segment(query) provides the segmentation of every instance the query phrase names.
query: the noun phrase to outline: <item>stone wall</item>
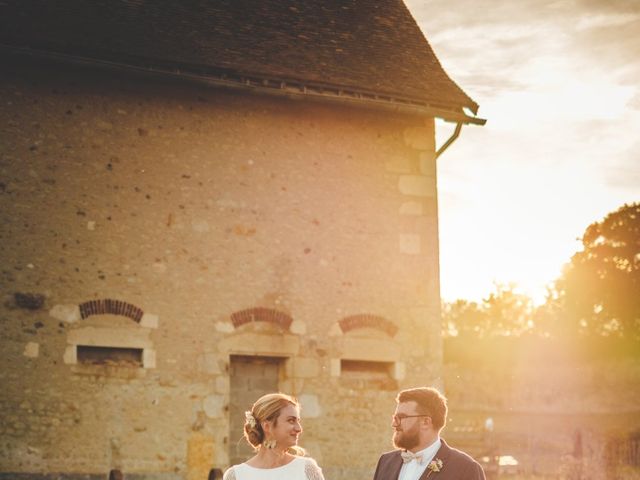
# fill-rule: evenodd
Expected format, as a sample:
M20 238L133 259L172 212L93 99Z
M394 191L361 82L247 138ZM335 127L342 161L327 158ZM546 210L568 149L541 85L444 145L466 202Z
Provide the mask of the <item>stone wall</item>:
M229 466L229 358L235 354L283 358L280 389L301 397L306 424L303 443L333 479L369 477L380 452L391 447L388 419L396 389L438 381L442 354L440 339L428 332L439 331L438 235L433 120L378 111L260 96L166 80L58 65L35 64L6 58L0 83L0 147L0 205L2 276L0 395L0 471L27 474L100 474L114 467L143 478L205 478L209 468ZM140 356L138 361L84 362L81 350L97 347ZM373 362L384 369L358 371L359 362ZM343 372L344 360L354 361L357 369Z
M640 363L634 358L588 361L573 357L565 352L550 352L547 347L543 356L531 351L520 351L508 362L498 364L491 362L479 362L472 366L449 363L444 366L444 376L450 408L448 425L442 435L454 445L463 448L478 457L490 454L509 455L518 459L517 471L527 474L547 475L553 478L586 478L601 479L632 478L632 472L640 474L640 457L637 452L637 439L640 434ZM618 458L611 457L611 449L633 447L637 453ZM492 419L493 431L487 431L485 424L488 418Z

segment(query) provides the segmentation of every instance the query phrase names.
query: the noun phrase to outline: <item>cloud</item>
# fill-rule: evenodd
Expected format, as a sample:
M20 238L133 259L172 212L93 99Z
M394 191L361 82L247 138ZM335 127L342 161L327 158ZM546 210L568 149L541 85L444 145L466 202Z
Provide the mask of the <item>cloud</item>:
M634 159L630 160L630 164L617 167L610 168L606 178L607 185L617 189L627 190L631 193L637 193L638 187L640 184L640 157L636 155ZM636 196L628 199L629 202L640 201L640 197Z
M640 111L640 90L638 90L634 96L629 100L628 104L629 108Z
M634 139L623 151L609 159L606 171L605 180L608 186L626 195L629 202L636 201L640 201L639 187L640 185L640 141L630 135L628 136ZM634 131L638 131L637 127Z
M483 26L489 29L501 24L512 25L519 24L526 25L534 18L545 14L550 8L559 3L567 3L553 0L520 0L516 2L506 2L502 0L485 0L481 2L474 0L404 0L419 25L427 27L423 30L427 35L428 40L435 31L444 31L454 28L471 28L475 26Z
M631 23L636 23L640 18L640 14L632 13L624 13L594 14L591 13L580 16L577 20L576 25L576 30L586 30L595 28L610 27L618 27L630 24Z
M601 0L581 0L569 3L575 4L576 8L583 9L588 11L601 12L626 13L640 13L640 5L637 0L609 0L605 1Z
M480 115L489 119L486 127L464 127L461 136L438 161L440 213L442 289L445 298L477 296L480 289L486 295L492 288L492 280L515 281L531 292L544 290L544 284L553 279L578 246L576 240L588 225L627 202L640 199L640 144L634 133L640 130L640 2L617 0L523 0L516 2L484 0L479 10L476 0L408 0L408 4L446 71L480 106ZM469 263L474 265L474 278L467 276ZM469 231L485 232L481 235L467 235Z

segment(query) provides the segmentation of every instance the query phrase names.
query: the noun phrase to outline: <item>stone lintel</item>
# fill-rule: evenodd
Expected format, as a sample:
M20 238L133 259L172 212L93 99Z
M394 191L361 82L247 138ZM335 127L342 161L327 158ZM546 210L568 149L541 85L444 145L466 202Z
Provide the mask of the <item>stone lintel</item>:
M144 349L153 347L149 330L134 327L130 328L96 327L90 326L79 328L69 331L67 338L67 343L75 346L79 345L124 348L139 348Z
M229 336L219 342L218 348L221 353L230 354L257 355L290 356L298 356L300 349L300 340L298 336L289 334L266 334L250 332L244 332Z
M388 340L380 339L353 338L346 336L337 340L339 356L341 359L387 362L396 362L401 356L400 346L393 342Z

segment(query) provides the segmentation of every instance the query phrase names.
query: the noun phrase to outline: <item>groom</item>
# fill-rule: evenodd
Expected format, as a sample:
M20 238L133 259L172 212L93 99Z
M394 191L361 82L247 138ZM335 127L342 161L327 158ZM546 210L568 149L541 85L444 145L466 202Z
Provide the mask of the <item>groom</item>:
M445 424L447 409L446 398L435 388L421 387L401 391L396 398L397 406L392 418L393 442L397 450L383 454L380 458L374 476L374 480L448 480L486 480L481 466L471 457L462 451L449 447L439 435Z

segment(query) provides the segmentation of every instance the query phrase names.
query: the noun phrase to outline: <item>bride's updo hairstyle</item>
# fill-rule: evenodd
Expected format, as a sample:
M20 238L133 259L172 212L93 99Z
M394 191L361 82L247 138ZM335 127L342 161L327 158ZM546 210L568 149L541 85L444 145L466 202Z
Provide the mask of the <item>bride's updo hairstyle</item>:
M250 411L245 412L244 437L255 449L259 449L264 443L266 439L261 423L267 421L276 423L282 409L290 405L300 408L298 401L294 397L281 393L271 393L260 397L253 405ZM304 455L304 450L299 447L292 447L292 453L299 455Z

